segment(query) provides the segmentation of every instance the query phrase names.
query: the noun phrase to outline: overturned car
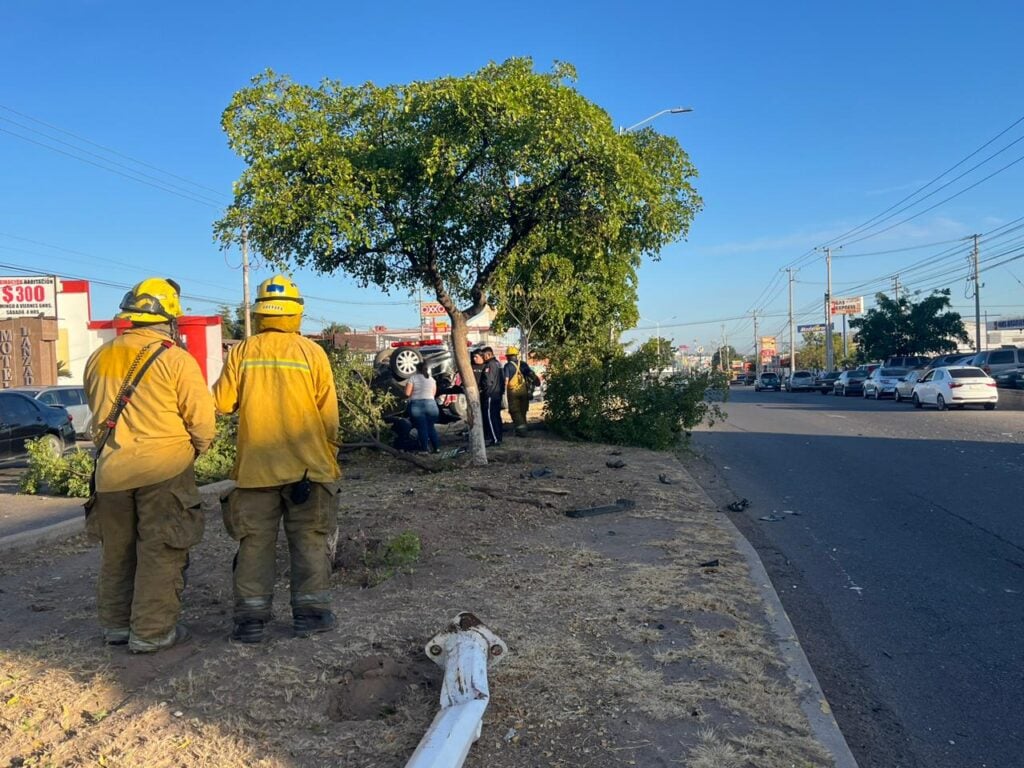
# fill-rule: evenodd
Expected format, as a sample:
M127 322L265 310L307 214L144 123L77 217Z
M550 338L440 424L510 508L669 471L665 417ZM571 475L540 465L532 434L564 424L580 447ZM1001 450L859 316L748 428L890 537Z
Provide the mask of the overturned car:
M463 420L467 413L466 399L462 392L461 381L452 352L440 338L419 341L395 342L390 349L380 350L374 361L373 387L392 392L395 396L398 404L394 412L385 415L388 419L407 418L408 403L405 394L406 381L415 373L419 363L425 362L431 375L437 382L437 401L439 412L439 423L446 424Z

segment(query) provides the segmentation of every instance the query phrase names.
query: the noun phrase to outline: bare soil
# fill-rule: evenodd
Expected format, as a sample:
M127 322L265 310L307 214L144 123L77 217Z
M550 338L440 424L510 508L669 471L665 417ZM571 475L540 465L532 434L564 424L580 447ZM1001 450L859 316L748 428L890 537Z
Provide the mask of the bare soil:
M390 457L368 452L346 457L334 604L341 623L337 631L307 639L291 637L286 556L281 545L275 626L267 643L253 648L229 643L232 546L216 513L210 515L204 542L193 551L183 617L195 635L191 643L150 657L103 646L94 616L98 547L82 539L30 553L12 554L0 565L0 766L217 766L381 768L404 765L436 712L442 672L423 653L423 644L461 610L471 610L509 644L510 654L490 672L491 698L481 737L465 763L472 768L671 766L702 768L782 768L832 765L810 733L764 618L765 608L713 505L673 455L564 442L534 431L527 439L508 438L483 469L453 462L449 471L429 475ZM395 568L381 561L388 541L408 530L418 535L422 549L416 563ZM629 511L576 519L564 515L570 509L606 505L624 497L636 503Z

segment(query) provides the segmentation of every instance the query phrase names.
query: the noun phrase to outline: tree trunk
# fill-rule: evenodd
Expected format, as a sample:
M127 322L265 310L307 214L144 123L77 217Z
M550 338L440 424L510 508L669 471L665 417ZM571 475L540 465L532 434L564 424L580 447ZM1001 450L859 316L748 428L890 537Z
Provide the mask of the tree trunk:
M472 369L468 346L468 328L465 313L457 311L451 315L452 325L452 332L451 336L454 355L465 395L470 416L470 436L472 463L479 466L487 465L487 459L483 428L483 417L479 390Z
M529 332L520 327L520 354L519 359L529 365L530 336Z

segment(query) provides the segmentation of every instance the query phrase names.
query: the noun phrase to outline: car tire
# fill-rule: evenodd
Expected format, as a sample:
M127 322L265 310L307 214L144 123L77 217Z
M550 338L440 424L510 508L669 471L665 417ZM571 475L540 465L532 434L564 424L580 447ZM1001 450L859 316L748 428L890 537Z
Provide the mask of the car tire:
M923 406L917 393L912 394L912 402L914 407L920 410Z
M902 400L899 390L897 389L894 393L894 402L899 404Z
M395 350L391 355L389 365L392 373L397 380L404 380L412 376L416 371L416 366L423 361L423 357L419 350L411 347L402 347Z
M936 397L936 409L940 411L944 411L948 408L944 398L940 393Z
M61 438L53 434L45 434L38 439L45 446L47 450L54 458L58 458L63 455L65 446Z
M984 409L990 411L995 410L998 404L994 403L985 403L984 405Z
M862 389L862 398L866 400L870 398L866 389Z

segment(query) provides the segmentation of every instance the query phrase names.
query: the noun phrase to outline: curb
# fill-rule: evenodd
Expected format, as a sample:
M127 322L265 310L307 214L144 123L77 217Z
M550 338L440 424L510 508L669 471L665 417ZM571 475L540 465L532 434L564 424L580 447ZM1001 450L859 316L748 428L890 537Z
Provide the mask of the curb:
M0 537L0 552L31 548L42 544L70 538L83 533L85 524L84 515L42 527ZM203 501L203 510L207 511L220 505L218 501L235 488L235 482L231 480L222 480L199 487L200 494L205 497ZM218 502L214 502L210 497L216 497Z
M776 636L777 644L787 665L790 677L796 682L801 709L809 721L813 735L832 757L836 768L859 768L857 763L833 715L829 704L774 587L757 552L730 519L721 512L715 512L720 524L731 534L749 566L751 579L756 583L767 608L767 619Z

